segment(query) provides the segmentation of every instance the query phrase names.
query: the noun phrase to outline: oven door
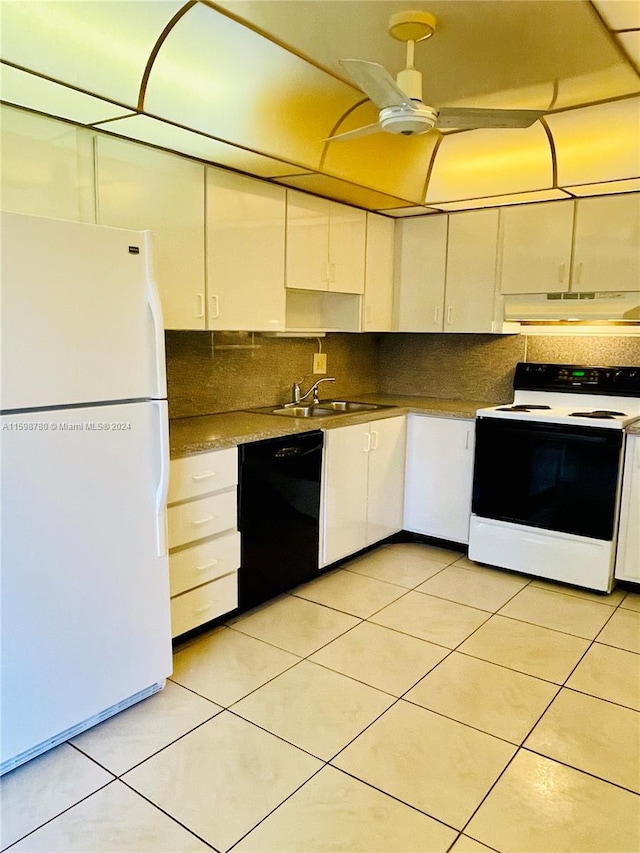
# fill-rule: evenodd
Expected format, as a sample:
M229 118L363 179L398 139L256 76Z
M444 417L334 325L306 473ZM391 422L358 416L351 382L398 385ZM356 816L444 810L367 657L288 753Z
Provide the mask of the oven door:
M613 541L617 514L618 496L623 440L623 430L558 425L506 419L478 418L476 425L476 436L472 511L477 516L607 541Z

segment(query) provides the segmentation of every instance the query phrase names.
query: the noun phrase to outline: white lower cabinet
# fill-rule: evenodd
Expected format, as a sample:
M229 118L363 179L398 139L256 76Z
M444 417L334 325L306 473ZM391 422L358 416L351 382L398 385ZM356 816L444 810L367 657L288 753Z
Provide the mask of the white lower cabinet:
M240 535L237 529L237 448L231 448L172 460L170 472L169 504L167 509L171 594L172 637L176 637L211 620L234 610L238 603L237 573L240 563Z
M616 578L640 583L640 436L632 435L627 437L623 478L619 532L615 573Z
M403 510L405 441L406 417L400 416L361 424L326 430L325 437L323 469L322 534L320 553L320 566L326 566L386 537L402 529Z
M472 421L411 414L408 419L404 511L404 530L461 543L468 543L473 474L473 457L475 425Z

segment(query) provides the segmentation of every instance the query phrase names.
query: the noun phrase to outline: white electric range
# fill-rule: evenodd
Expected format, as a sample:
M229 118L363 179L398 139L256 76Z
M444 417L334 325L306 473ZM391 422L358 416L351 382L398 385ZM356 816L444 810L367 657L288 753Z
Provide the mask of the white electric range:
M640 368L519 363L515 371L513 404L480 409L477 414L472 512L469 545L469 558L481 562L605 592L612 589L626 428L640 417Z

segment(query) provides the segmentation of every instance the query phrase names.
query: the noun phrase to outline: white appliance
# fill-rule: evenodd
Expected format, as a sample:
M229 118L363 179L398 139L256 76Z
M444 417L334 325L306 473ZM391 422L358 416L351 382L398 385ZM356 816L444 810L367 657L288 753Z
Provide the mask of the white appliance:
M640 291L628 291L626 292L601 292L514 294L504 295L504 321L533 321L537 322L554 321L589 321L612 320L637 325L640 320Z
M477 561L604 592L612 590L626 427L640 418L640 368L520 363L516 366L513 404L482 409L477 412L473 493L468 557Z
M165 505L168 480L168 428L163 330L159 303L152 276L150 234L2 212L1 321L1 508L2 514L1 733L0 774L7 771L162 688L172 666Z

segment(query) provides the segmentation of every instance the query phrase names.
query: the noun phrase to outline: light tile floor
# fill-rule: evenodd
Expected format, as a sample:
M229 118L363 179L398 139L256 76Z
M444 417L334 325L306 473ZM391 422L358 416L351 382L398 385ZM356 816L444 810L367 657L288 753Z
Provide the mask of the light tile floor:
M284 596L178 647L166 690L11 773L2 779L2 849L69 853L218 851L336 853L480 853L487 850L529 853L636 853L640 848L640 595L622 590L603 596L479 566L453 551L415 543L383 546Z

